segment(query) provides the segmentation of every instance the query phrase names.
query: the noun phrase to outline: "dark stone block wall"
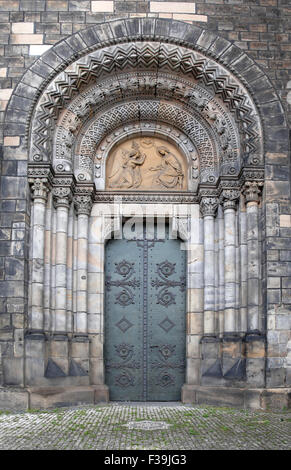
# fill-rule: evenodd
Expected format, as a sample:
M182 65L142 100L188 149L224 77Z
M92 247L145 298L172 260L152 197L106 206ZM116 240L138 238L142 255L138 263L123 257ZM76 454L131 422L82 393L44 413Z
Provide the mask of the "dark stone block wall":
M30 203L26 172L27 164L27 152L24 140L25 123L21 116L17 123L9 125L4 139L3 128L5 112L10 96L23 74L48 47L69 36L91 25L111 19L141 17L177 19L202 27L232 42L251 57L270 80L282 102L273 104L274 98L271 91L263 110L273 127L266 139L265 169L266 179L262 209L262 252L264 307L266 316L268 360L267 365L266 385L270 387L291 386L291 348L290 337L291 287L291 225L289 136L287 130L278 132L276 127L284 124L284 112L290 128L291 120L291 9L290 0L209 0L194 2L149 1L55 0L0 0L0 139L1 145L0 218L0 359L0 386L4 373L6 385L22 385L24 378L23 368L25 317L27 310L27 294ZM30 97L13 97L15 104L13 122L18 115L17 109L29 109ZM55 60L46 66L49 71L61 62L61 57L55 55ZM265 95L263 79L258 86L258 96ZM35 78L29 85L33 88L38 88ZM40 76L47 76L44 69L39 71ZM6 114L7 123L11 116Z

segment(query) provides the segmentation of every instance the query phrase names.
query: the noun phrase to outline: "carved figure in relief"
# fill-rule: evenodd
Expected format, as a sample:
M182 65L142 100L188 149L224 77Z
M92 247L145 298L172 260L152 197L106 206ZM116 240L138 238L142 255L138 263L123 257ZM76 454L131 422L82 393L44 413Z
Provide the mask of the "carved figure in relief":
M154 183L167 188L173 188L177 186L182 189L183 185L183 181L184 175L182 170L182 166L176 156L165 147L163 146L157 148L157 151L162 160L161 164L156 167L149 168L150 171L156 171L158 172L154 179Z
M116 187L128 189L131 188L138 188L142 181L141 173L140 172L140 168L143 164L145 160L146 156L145 154L140 152L139 145L135 142L133 142L131 151L123 150L122 153L122 161L121 166L114 171L109 177L110 181L110 187L112 188Z

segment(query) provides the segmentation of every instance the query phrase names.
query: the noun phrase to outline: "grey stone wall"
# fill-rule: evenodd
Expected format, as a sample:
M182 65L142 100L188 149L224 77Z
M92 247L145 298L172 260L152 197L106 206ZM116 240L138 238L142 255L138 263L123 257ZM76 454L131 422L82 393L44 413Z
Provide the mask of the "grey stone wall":
M281 103L274 104L271 93L263 111L273 127L265 138L266 147L265 158L266 179L261 207L261 232L264 318L267 331L267 364L266 383L268 387L291 386L290 330L291 326L291 213L290 196L290 160L288 130L278 132L277 128L284 123L284 111L290 128L291 118L291 54L290 35L291 9L289 0L208 0L196 2L109 1L71 0L0 0L0 119L1 129L0 140L3 145L1 153L0 217L0 346L2 353L0 364L0 385L3 376L7 385L23 385L23 341L27 308L28 261L30 205L26 172L27 164L27 153L24 135L25 122L21 116L17 123L9 125L4 139L2 123L10 117L5 111L10 97L24 72L48 47L76 32L96 23L116 18L143 17L177 19L202 27L231 41L254 60L270 80L281 99ZM13 122L18 115L17 108L28 109L30 96L24 97L14 96L15 106ZM263 84L257 90L258 96L264 95ZM56 62L47 65L49 70L57 66ZM35 78L30 87L37 88L38 84Z

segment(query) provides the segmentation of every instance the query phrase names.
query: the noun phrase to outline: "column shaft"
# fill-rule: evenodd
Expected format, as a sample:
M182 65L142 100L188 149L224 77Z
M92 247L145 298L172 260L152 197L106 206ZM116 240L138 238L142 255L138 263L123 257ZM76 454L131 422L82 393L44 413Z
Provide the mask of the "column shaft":
M224 212L224 222L225 244L224 252L225 258L225 301L224 324L224 332L236 332L236 317L235 313L236 299L236 230L236 213L234 208L227 208Z
M248 331L260 330L259 317L259 253L258 230L258 204L255 202L249 202L247 205L247 247L248 251L247 262L248 279L247 277L248 293Z
M46 210L47 188L42 180L37 180L33 181L32 189L34 202L33 203L32 228L32 238L31 257L32 261L31 284L31 313L29 321L29 326L31 329L42 330L44 326L43 296L44 292L44 258L45 236L45 218Z
M247 226L246 212L240 211L240 248L241 270L240 297L240 329L243 333L247 331L247 305L248 301L247 296L247 278L248 268L247 245Z
M75 320L75 333L87 333L88 328L87 321L87 283L88 249L88 226L89 218L87 214L81 213L78 216L78 237L77 248L78 252L77 265L77 312Z
M51 291L50 287L51 285L51 280L52 242L52 195L50 194L46 210L45 231L45 242L44 265L44 329L49 332L51 322L50 313Z
M67 303L66 293L67 283L66 285L67 271L67 241L68 219L68 207L58 205L56 213L57 220L56 237L56 264L55 268L56 276L56 289L55 312L55 331L59 332L66 331L66 301Z
M70 187L54 187L54 199L56 210L56 243L55 266L55 304L54 327L54 332L67 332L67 320L66 316L67 310L67 250L68 228L68 224L69 210L71 198L71 192Z
M251 181L245 183L244 189L244 193L246 201L247 223L247 283L248 323L248 332L256 332L260 331L262 327L260 319L260 280L261 276L260 269L259 233L259 213L258 208L262 182Z
M74 224L74 211L72 205L69 214L68 227L67 250L67 309L67 332L73 332L73 316L72 312L73 308L73 246Z
M76 275L76 311L74 319L74 331L76 335L86 335L88 332L88 240L89 220L89 216L91 212L92 206L91 189L85 190L83 194L79 194L75 196L74 201L77 217L77 252Z
M224 281L225 283L224 274L224 221L221 206L220 206L218 215L219 241L218 265L219 267L219 294L218 298L219 302L218 306L219 314L219 331L221 335L224 330L224 318L225 296L225 290Z
M200 204L200 210L204 219L204 335L215 335L216 331L215 324L215 217L218 205L218 201L216 197L202 197Z

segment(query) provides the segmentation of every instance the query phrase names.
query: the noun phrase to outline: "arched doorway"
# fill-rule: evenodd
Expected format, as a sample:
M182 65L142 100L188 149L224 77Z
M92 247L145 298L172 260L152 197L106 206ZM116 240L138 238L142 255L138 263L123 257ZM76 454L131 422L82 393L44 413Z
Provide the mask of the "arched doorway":
M111 22L109 37L104 39L103 24L78 33L86 41L92 32L89 48L76 51L35 90L29 112L24 108L13 114L14 97L30 95L31 69L16 88L7 109L7 129L19 116L27 125L24 132L28 145L19 149L24 160L26 151L28 160L28 179L31 189L31 209L30 228L25 229L27 238L31 241L29 262L30 276L24 286L26 302L21 355L5 359L8 366L16 364L19 372L17 380L6 384L89 386L99 390L99 397L106 397L107 389L104 383L104 311L103 307L104 263L104 237L111 229L114 200L117 192L124 206L120 216L126 216L131 204L155 207L161 203L183 232L191 218L194 227L188 252L187 317L187 368L183 400L198 401L213 393L223 398L232 386L242 398L241 389L263 388L266 384L265 364L266 286L270 274L261 268L264 257L265 209L271 211L266 205L264 158L265 152L274 152L274 142L268 141L272 123L267 109L281 108L277 97L270 105L268 95L256 93L262 82L260 70L244 52L218 37L213 40L213 49L203 42L209 32L200 30L198 36L186 33L189 27L173 20L168 34L163 30L166 20L134 21ZM134 171L134 178L118 173L110 160L117 148L128 151L133 139L147 145L147 137L165 140L170 153L181 149L184 157L183 182L179 165L172 174L163 169L154 171L156 188L139 184L139 170ZM177 217L179 204L191 206L195 215ZM271 153L268 158L280 160L280 154ZM149 22L152 26L152 33L145 34ZM107 212L104 221L100 215L104 208ZM41 57L32 67L41 65ZM249 68L243 71L246 60Z
M171 239L169 225L165 227L164 234L159 234L157 226L154 227L154 233L147 231L145 221L139 236L132 239L126 239L126 232L121 240L110 240L106 245L105 280L105 382L109 388L110 400L141 401L173 401L181 399L181 389L185 381L186 295L186 252L182 250L178 239Z

